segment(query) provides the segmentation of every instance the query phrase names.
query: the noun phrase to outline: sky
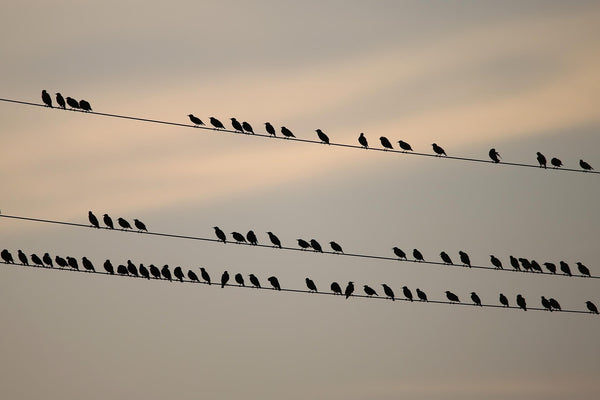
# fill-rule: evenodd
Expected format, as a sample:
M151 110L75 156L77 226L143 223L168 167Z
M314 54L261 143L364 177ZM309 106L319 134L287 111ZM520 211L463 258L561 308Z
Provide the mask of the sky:
M361 131L375 147L380 136L410 142L415 151L430 153L434 141L454 156L485 158L493 146L507 162L536 163L536 151L561 159L565 167L578 168L579 158L600 169L600 114L600 5L596 2L531 1L527 2L289 1L116 2L24 1L6 4L0 17L0 44L3 55L0 98L39 103L41 89L89 101L95 111L183 123L191 112L204 120L238 118L264 133L264 121L289 128L301 139L316 139L315 129L326 131L332 142L355 144ZM0 387L12 399L195 398L246 398L415 399L598 399L600 391L599 319L591 315L478 308L221 288L0 265L0 317L4 324L0 345ZM442 249L458 260L458 250L468 251L474 264L487 265L493 253L507 265L509 254L544 261L583 262L597 276L600 189L595 175L456 161L261 138L97 116L0 102L2 214L87 223L87 212L142 219L151 231L213 238L213 225L227 232L254 230L262 244L271 230L289 247L299 238L339 242L346 252L390 256L392 247L418 248L428 260L438 261ZM307 275L322 289L334 281L380 288L386 282L400 294L402 286L425 289L431 299L442 300L447 289L466 299L475 290L485 303L495 303L501 291L513 302L519 292L536 308L542 295L557 298L565 309L584 310L586 299L600 305L597 280L510 273L267 249L0 219L0 248L90 258L99 270L103 261L180 265L187 270L204 266L216 281L222 272L277 276L284 288L302 289Z

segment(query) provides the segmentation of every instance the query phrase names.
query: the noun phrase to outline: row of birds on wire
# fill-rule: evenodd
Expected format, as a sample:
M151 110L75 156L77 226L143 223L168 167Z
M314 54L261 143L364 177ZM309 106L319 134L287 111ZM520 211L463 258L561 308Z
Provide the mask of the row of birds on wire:
M521 257L518 258L510 255L509 258L512 269L519 271L544 273L541 265L535 260L531 260ZM232 238L236 243L243 244L258 245L258 238L254 231L250 230L245 235L239 232L231 232ZM302 239L297 239L297 244L300 249L323 253L323 247L317 240L313 239L308 240ZM466 267L472 267L470 256L465 252L461 250L458 254L461 264ZM216 225L213 229L218 240L227 243L228 239L226 233ZM278 236L269 231L267 234L272 245L278 248L282 248L282 243ZM560 261L559 264L560 271L565 275L572 276L572 272L569 264L564 261ZM399 259L408 261L407 253L398 247L393 247L392 250L396 257ZM591 273L588 267L580 262L576 262L577 268L581 275L590 277ZM500 259L494 255L490 255L490 261L495 269L503 269L504 265ZM95 228L100 228L100 224L98 219L92 211L88 211L88 220ZM451 265L456 265L447 252L443 251L440 254L440 258L444 264ZM329 245L334 253L344 254L342 246L338 243L330 240ZM550 274L556 274L558 269L557 264L550 262L544 262L543 264ZM425 258L419 249L413 249L412 253L415 262L424 262ZM118 217L117 222L122 229L133 229L130 223L122 217ZM103 214L103 221L107 228L114 229L114 223L112 219L108 214ZM146 225L138 219L134 219L134 226L140 231L147 231Z
M56 93L56 101L59 107L66 109L67 104L73 109L79 109L85 111L92 111L90 103L84 100L78 101L70 97L64 98L60 93ZM234 118L230 118L233 130L240 133L249 134L255 134L254 130L250 123L245 121L241 122ZM488 153L489 158L495 163L501 163L501 158L500 154L495 148L491 148ZM384 150L391 150L395 149L390 140L384 136L379 137L380 143ZM330 144L329 136L320 129L316 129L315 131L320 141L325 144ZM45 90L42 91L42 101L47 106L53 108L53 103L50 94ZM210 124L216 129L226 129L224 124L218 119L214 117L209 117ZM412 145L400 139L397 143L402 152L413 151ZM436 156L447 156L446 151L442 147L433 142L432 148ZM539 167L546 168L548 163L546 157L540 152L536 152ZM369 147L368 140L364 133L360 133L358 139L358 143L367 150ZM281 126L280 131L284 138L296 138L293 132L284 126ZM188 114L190 121L196 126L205 126L204 122L199 118L192 114ZM269 122L265 122L265 129L268 134L274 137L276 136L276 131L274 126ZM552 157L550 161L550 165L555 168L559 168L563 167L562 161L556 157ZM592 171L593 169L590 164L580 158L579 165L583 171Z
M167 263L160 269L152 264L147 267L142 264L136 265L129 259L126 264L119 264L116 268L108 258L103 264L104 271L111 275L117 274L150 279L162 279L170 281L177 280L183 283L187 276L179 265L171 272ZM57 255L54 259L47 252L40 258L36 253L30 255L32 261L37 267L54 268L54 262L60 267L65 268L69 267L75 270L79 270L79 263L76 258L67 256L63 257ZM345 296L346 300L355 293L354 281L349 281L343 291L339 283L334 281L328 286L333 294ZM200 279L209 286L213 283L210 275L204 267L199 267L199 276L191 268L187 272L188 281L200 283ZM560 304L556 299L541 296L541 303L544 308L550 311L562 311ZM393 289L388 284L381 284L385 297L393 301L397 298ZM81 262L84 269L89 272L97 272L93 264L87 257L82 257ZM12 254L5 248L0 254L6 264L15 264ZM16 254L22 266L29 266L29 258L20 248ZM363 292L369 297L379 297L379 293L371 286L363 284ZM277 277L271 276L267 278L273 290L283 290ZM229 286L230 276L228 271L224 271L221 276L220 281L221 288ZM525 298L519 293L516 298L517 307L527 311L527 304ZM250 273L248 277L251 285L257 288L262 288L260 281L256 275ZM402 291L405 300L413 302L414 297L410 288L403 286ZM310 292L318 292L317 286L313 280L307 277L305 281L306 286ZM470 292L470 298L474 305L482 306L482 300L476 292ZM460 299L456 294L450 291L445 291L446 298L451 302L459 303ZM420 289L416 288L417 300L425 302L429 301L426 293ZM236 272L234 279L237 285L246 286L244 275ZM505 307L510 307L509 300L504 294L499 293L499 303ZM587 300L586 305L590 312L598 314L598 309L593 302Z

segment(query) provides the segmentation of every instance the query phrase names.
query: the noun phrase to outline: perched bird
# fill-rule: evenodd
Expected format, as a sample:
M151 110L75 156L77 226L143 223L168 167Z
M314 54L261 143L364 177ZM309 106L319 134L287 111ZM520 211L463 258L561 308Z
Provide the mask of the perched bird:
M459 300L458 296L453 293L449 291L446 291L446 297L447 297L449 301L455 302L459 302Z
M315 239L311 239L310 242L311 246L314 250L316 252L323 252L321 246Z
M393 149L393 147L389 140L386 137L382 136L380 138L381 145L385 148L383 149Z
M436 144L437 143L433 143L432 146L435 153L439 156L443 155L446 156L447 156L444 149Z
M242 124L243 130L251 134L255 134L254 133L252 126L249 123L244 121Z
M57 256L56 255L55 260L58 266L62 267L66 267L68 266L68 262L63 258L59 256Z
M134 219L134 224L136 228L140 231L146 231L147 233L147 229L144 223L137 219Z
M231 120L232 125L235 131L238 131L243 133L243 129L241 123L235 118L230 118Z
M547 268L550 273L555 274L557 269L557 268L555 264L550 262L547 262L543 264Z
M244 278L243 278L242 274L238 273L237 273L234 278L236 282L237 282L239 286L245 286Z
M213 117L210 117L210 122L215 128L219 129L223 129L224 127L224 126L221 121Z
M249 274L250 282L257 288L261 288L260 282L259 281L257 277L253 274Z
M56 99L57 103L61 108L66 109L66 105L65 100L61 94L62 93L56 93Z
M287 128L283 126L281 127L281 131L282 135L286 138L290 138L291 137L295 138L294 134Z
M359 144L365 148L366 150L368 147L368 142L365 136L364 137L364 133L360 133L360 135L358 139Z
M128 260L127 263L127 268L129 273L137 277L138 275L137 267L130 261L132 260Z
M504 294L500 293L499 298L500 303L504 306L507 307L509 307L509 303L507 298Z
M471 263L468 254L462 251L459 251L459 254L461 262L466 266L471 267Z
M114 229L114 225L112 220L110 216L108 214L104 214L103 217L103 221L108 228L113 229Z
M184 274L180 266L177 266L173 271L173 275L182 282L183 282L184 276Z
M424 261L424 260L423 256L419 250L415 249L413 249L413 257L414 257L416 261Z
M267 233L272 244L276 247L281 248L281 243L279 239L276 235L271 232L267 232Z
M493 266L497 269L503 269L502 263L498 258L493 255L490 255L490 260Z
M488 153L490 158L496 163L499 163L501 158L499 153L494 149L496 148L491 148Z
M557 300L553 299L555 298L551 298L548 300L550 304L553 309L561 311L561 307Z
M515 270L520 271L520 265L518 259L511 255L510 256L510 261L511 265Z
M43 103L47 106L51 108L52 108L52 100L50 96L46 91L47 90L43 90L41 96Z
M323 132L322 133L321 129L317 129L316 131L319 138L324 144L330 144L328 136Z
M562 261L560 261L560 268L563 273L569 276L573 276L572 275L569 265L566 262Z
M51 267L53 267L53 263L52 259L48 253L45 253L42 258L43 262L48 266Z
M151 264L149 267L151 275L156 279L161 279L161 271L155 265Z
M201 119L196 117L192 114L188 114L188 116L191 122L196 125L198 126L203 125L205 125Z
M89 211L88 214L88 218L90 222L94 227L99 228L99 222L97 218L92 212L93 211Z
M7 263L14 263L13 257L11 253L6 249L5 249L0 252L0 254L1 258ZM50 266L52 266L52 263L50 259Z
M275 137L276 135L276 133L274 127L268 122L265 123L265 128L268 134Z
M341 288L337 282L332 282L330 286L330 289L336 294L342 294L342 292Z
M399 141L398 141L400 148L405 151L413 151L413 150L410 144L401 140Z
M228 272L229 271L224 271L221 277L221 288L224 288L225 284L226 285L230 278Z
M552 311L552 307L549 301L543 296L541 296L541 303L546 310Z
M593 170L593 168L588 163L581 159L580 158L579 163L580 167L584 170L590 171L588 170Z
M110 260L108 259L104 262L103 266L106 272L112 275L114 275L114 268Z
M537 153L537 160L539 164L540 167L546 168L546 166L547 162L545 157L542 153L538 152Z
M590 301L586 301L586 306L591 313L598 314L598 309L594 303Z
M200 268L201 272L201 276L204 281L210 285L211 285L211 279L208 273L205 269L206 268L202 267Z
M139 268L139 272L141 276L147 279L151 279L150 278L149 270L142 264L140 264Z
M236 242L241 243L245 243L246 241L244 235L238 232L233 232L231 233L233 237Z
M351 296L354 291L354 285L352 281L348 282L348 283L344 293L347 300L350 296Z
M257 237L256 237L255 233L251 230L246 234L246 238L251 245L257 245L258 243Z
M412 293L408 287L407 286L403 286L403 292L404 296L412 302L413 301L413 297Z
M79 102L76 100L70 97L67 97L66 100L67 104L72 108L75 109L79 109Z
M79 106L82 110L87 111L92 111L92 109L90 103L85 100L80 100L79 102Z
M314 282L314 281L307 277L306 279L305 277L305 282L307 287L310 291L317 292L317 288Z
M529 260L525 258L519 258L518 261L520 261L521 265L522 265L524 270L527 271L531 270L531 264Z
M397 247L393 247L394 254L400 259L404 259L407 260L407 257L404 251Z
M76 259L72 257L67 256L66 259L69 266L74 269L79 269L78 267L78 263Z
M373 295L377 296L377 295L376 291L367 285L364 285L363 288L364 292L369 296L373 296Z
M555 157L553 157L550 162L556 168L562 167L562 165L563 165L561 160Z
M475 305L482 306L481 301L481 300L478 295L474 292L471 292L471 298Z
M272 276L268 278L268 280L271 284L272 285L274 290L281 290L280 284L278 280L275 276Z
M23 251L19 249L18 252L18 257L22 265L28 266L29 265L27 256L26 255Z
M442 259L445 264L453 264L451 259L449 255L444 251L443 250L440 254L441 259Z
M120 226L124 229L131 229L131 226L128 221L121 217L119 217L117 221Z
M85 269L89 271L94 271L95 273L95 269L92 262L86 257L83 257L82 260L82 264Z
M44 264L40 258L34 253L35 254L31 254L31 259L33 263L37 265L44 266Z
M392 289L386 284L382 284L382 286L387 297L391 298L392 301L395 301L395 295Z
M540 273L543 272L541 267L539 263L535 260L531 260L530 264L533 271L540 272Z
M303 249L311 248L310 247L310 243L302 239L297 239L298 245Z
M584 265L580 262L577 262L578 269L579 271L582 275L591 276L589 269Z
M330 244L331 247L334 252L343 253L343 250L341 246L337 243L333 241L331 241Z
M219 227L215 226L214 228L213 226L216 235L218 239L222 241L224 243L226 243L226 236L225 234Z
M128 271L126 266L121 264L117 267L117 273L121 275L128 275Z
M192 281L199 282L199 280L197 274L195 274L195 272L191 270L188 270L188 278Z
M423 301L427 302L428 300L426 293L424 292L418 288L416 290L418 298L422 301Z
M165 264L161 270L161 273L164 278L170 281L172 281L172 278L171 273L167 264Z

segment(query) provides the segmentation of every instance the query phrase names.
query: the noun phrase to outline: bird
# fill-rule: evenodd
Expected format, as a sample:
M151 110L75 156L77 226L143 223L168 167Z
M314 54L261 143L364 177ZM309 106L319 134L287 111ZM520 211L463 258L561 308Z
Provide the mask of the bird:
M432 146L435 153L439 156L443 155L446 156L448 156L447 155L444 149L435 143L433 143Z
M164 278L170 281L172 281L172 278L171 273L167 264L165 264L161 270L161 273Z
M395 295L392 289L386 284L382 284L382 286L387 297L391 298L392 301L395 301Z
M119 217L117 221L120 226L124 229L130 229L132 228L128 221L121 217Z
M61 108L66 109L66 104L64 99L61 93L56 93L56 99L57 103Z
M424 258L420 251L416 249L413 249L413 257L414 257L416 261L424 261Z
M546 166L547 162L545 157L542 153L538 152L537 153L537 160L539 164L540 167L546 168Z
M44 91L43 89L41 96L43 103L47 106L51 108L52 108L52 100L50 96L45 89Z
M225 234L219 227L215 226L213 228L218 239L222 241L224 243L226 243L226 236Z
M498 163L499 163L501 158L499 153L494 149L496 148L491 148L488 153L493 162Z
M155 265L151 264L152 265L149 265L150 272L155 279L161 279L161 273L159 269Z
M79 109L79 102L76 100L70 97L67 97L66 100L67 104L72 108L75 109Z
M52 259L48 253L45 253L42 258L43 262L48 266L51 267L53 267L53 263Z
M245 243L246 241L244 235L238 232L233 232L231 233L233 237L236 242L241 243Z
M26 255L23 251L19 249L18 252L18 257L21 263L22 264L27 266L29 265L27 256Z
M190 120L193 124L197 126L204 125L205 125L201 119L196 117L192 114L188 114L188 116Z
M550 273L555 274L557 269L555 264L550 262L546 262L542 265L546 266L546 267Z
M83 99L79 101L79 106L82 110L87 111L92 111L92 107L91 107L90 103Z
M589 269L584 265L580 262L577 262L578 269L581 274L589 277L590 276L591 276Z
M412 302L413 300L413 295L409 288L407 286L403 286L403 292L404 296Z
M561 307L557 300L553 299L555 298L551 298L548 300L550 304L553 309L561 311Z
M68 262L63 258L59 256L57 256L56 255L55 260L58 266L62 267L66 267L68 266Z
M113 229L114 229L114 225L112 220L110 216L108 214L104 214L103 217L103 221L108 228Z
M130 261L132 260L128 260L127 263L127 268L129 272L130 273L135 276L139 276L138 275L137 267Z
M373 296L373 295L377 296L377 294L375 290L367 285L364 285L363 288L364 292L369 296Z
M579 163L580 167L584 170L588 171L593 169L590 164L585 161L581 159L580 158Z
M243 133L243 129L241 123L235 118L230 118L231 120L232 125L235 131L238 131Z
M393 149L393 147L389 140L386 137L382 136L380 138L381 145L385 148L383 149Z
M515 270L520 271L520 265L518 259L511 255L510 256L510 261L511 265Z
M117 273L121 275L128 275L128 271L126 266L121 264L117 267Z
M349 281L345 290L344 295L345 293L345 298L347 299L351 296L354 291L354 285L352 281Z
M518 261L520 261L520 262L526 272L527 271L531 270L531 264L529 260L525 258L519 258Z
M316 131L319 138L324 144L329 144L329 138L321 129L317 129Z
M332 282L330 286L330 289L336 294L342 294L342 292L341 288L337 282Z
M471 298L475 305L482 306L481 301L481 300L478 295L474 292L471 292Z
M466 266L471 267L471 263L468 254L462 251L459 251L459 254L461 262Z
M93 211L89 211L88 214L88 218L90 222L94 227L99 228L99 222L97 218L92 212Z
M258 243L257 237L256 237L255 233L251 230L246 234L246 238L248 242L252 245L257 245Z
M323 252L321 246L315 239L311 239L310 242L311 246L314 250L316 252Z
M418 298L422 301L423 301L427 302L428 300L426 293L424 292L418 288L416 290Z
M295 138L294 134L287 128L283 126L281 128L281 132L282 134L286 139L291 137Z
M210 117L210 123L217 129L223 129L224 127L224 126L221 121L213 117Z
M94 271L95 273L95 269L92 262L84 256L82 259L82 264L85 269L89 271Z
M195 272L191 270L188 270L188 278L192 281L199 282L199 280L197 274L195 274Z
M527 311L526 301L524 297L520 294L518 294L516 298L517 305L525 311Z
M237 282L239 286L245 286L244 278L243 278L242 274L238 273L237 273L234 278L236 282Z
M366 150L368 147L368 142L365 136L364 137L364 133L360 133L360 135L358 139L359 144L365 148Z
M78 264L77 259L76 259L72 257L67 256L66 259L69 266L74 269L78 270Z
M268 278L268 280L271 284L272 285L274 290L281 290L280 284L277 278L278 277L272 276Z
M490 260L493 266L497 269L503 269L502 263L496 256L492 255L490 255Z
M591 313L598 314L598 309L594 303L590 301L586 301L586 306Z
M31 259L33 263L37 265L44 266L44 264L42 260L34 253L35 254L31 254Z
M542 273L543 272L541 267L539 263L535 260L531 260L531 262L530 262L532 270L538 272Z
M297 242L300 248L304 249L311 248L310 243L302 239L297 239Z
M134 219L134 224L136 228L140 231L146 231L147 233L147 229L144 223L137 219Z
M224 288L225 284L226 285L230 278L228 272L229 271L224 271L221 277L221 288Z
M509 303L507 298L504 294L500 293L499 298L500 303L504 306L507 307L509 307Z
M276 247L281 248L281 243L279 239L276 235L271 232L267 232L267 233L272 244Z
M310 291L317 292L317 288L313 280L307 277L306 279L305 277L305 282L307 287Z
M250 282L257 288L261 288L260 282L259 281L257 277L253 274L249 274Z
M147 279L151 279L150 278L149 270L142 264L140 264L139 268L139 272L141 276Z
M114 275L114 268L110 260L108 259L104 262L103 266L106 272L112 275Z
M397 247L393 247L393 251L396 256L400 259L404 259L407 260L407 257L404 251Z
M329 242L329 243L331 247L334 252L343 253L343 249L342 248L339 244L334 241Z
M183 282L184 276L184 274L180 266L177 266L173 271L173 275L182 282Z
M449 255L444 251L443 250L440 254L441 259L442 259L445 264L453 264L451 259Z
M201 272L201 276L204 281L210 285L211 285L211 279L208 273L205 269L204 267L200 267Z
M249 134L254 134L253 128L252 127L249 123L244 121L242 124L244 131L251 133Z
M399 141L398 141L400 148L405 151L413 151L413 150L410 144L401 140Z
M560 261L560 268L563 273L569 276L573 276L572 275L569 265L566 262L562 261Z
M272 123L266 122L265 124L265 128L268 134L275 137L276 135L276 133L274 127L270 124Z
M453 293L449 291L445 291L447 299L453 302L459 302L459 300L458 296Z
M543 296L541 296L541 303L546 310L552 311L552 307L549 301Z
M561 160L555 157L553 157L550 162L555 168L559 168L563 165Z

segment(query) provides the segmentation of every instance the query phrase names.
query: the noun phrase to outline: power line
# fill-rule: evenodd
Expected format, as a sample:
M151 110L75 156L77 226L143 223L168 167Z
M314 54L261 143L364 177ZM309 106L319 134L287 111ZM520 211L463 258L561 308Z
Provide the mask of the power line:
M86 111L75 109L65 109L58 107L53 107L54 110L67 111L71 111L102 116L159 124L207 130L240 135L282 140L318 144L323 144L323 141L298 138L289 138L258 133L248 134L234 130L213 128L213 127L193 125L167 121L114 114L91 111ZM445 156L441 157L435 154L389 149L370 147L366 148L362 146L340 143L335 143L329 142L329 146L350 148L391 153L415 156L429 157L462 161L509 166L524 167L540 169L540 165L522 163L508 162L504 162L496 163L490 160L455 156ZM600 174L600 171L569 168L547 168L547 170L554 171L562 171L595 174ZM48 108L50 108L43 104L0 98L1 101L18 104Z
M505 269L499 269L493 266L472 265L469 267L457 264L449 264L441 262L423 260L423 261L393 257L354 253L343 253L324 250L319 252L307 250L299 248L282 246L278 247L266 244L258 244L254 245L246 242L228 241L224 242L218 239L186 235L173 234L147 231L142 231L119 229L112 229L105 227L96 228L91 225L69 222L1 214L0 217L42 223L55 224L92 229L103 229L108 231L123 232L164 237L202 241L225 244L233 244L264 248L297 251L312 254L328 254L337 256L341 256L394 261L409 262L417 264L423 264L436 265L446 267L457 267L463 269L467 268L511 272L516 272L527 273L533 275L541 275L561 277L575 277L596 279L600 279L600 276L577 274L568 275L564 274L555 274L548 272L529 272L525 270Z
M147 278L141 276L116 274L109 274L108 272L84 270L69 268L62 268L34 265L28 265L17 263L8 263L4 261L0 261L3 264L21 268L22 267L64 271L120 277L157 280L168 282L164 279L151 277ZM415 303L442 304L458 306L470 306L480 308L500 308L505 309L520 310L520 308L515 306L506 306L495 304L485 304L477 305L473 303L444 301L444 300L411 301L406 298L401 298L395 297L394 300L399 301ZM244 286L228 283L223 286L238 288L242 288L254 290L261 290L276 291L317 295L337 296L343 299L344 295L338 294L332 292L314 291L300 289L282 288L278 290L270 287L259 287L247 285ZM201 281L194 281L187 279L179 280L174 278L171 282L194 284L200 284L221 287L221 282L214 282L211 284ZM350 297L367 299L392 300L388 297L376 296L371 296L353 293ZM583 310L574 310L565 309L561 310L555 310L555 312L564 313L591 314L591 312ZM548 311L544 308L527 306L527 311Z

